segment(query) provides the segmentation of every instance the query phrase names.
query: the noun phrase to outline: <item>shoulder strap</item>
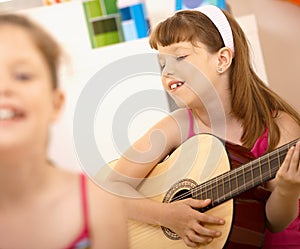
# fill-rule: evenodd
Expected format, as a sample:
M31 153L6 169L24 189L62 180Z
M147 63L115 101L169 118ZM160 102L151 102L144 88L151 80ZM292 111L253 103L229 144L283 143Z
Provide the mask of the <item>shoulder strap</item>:
M84 230L85 230L87 234L89 234L88 213L88 208L87 191L87 185L86 176L84 174L80 174L81 188L81 194L82 204L82 208L84 223Z
M192 111L191 109L187 109L189 118L189 127L188 138L190 138L195 135L194 128L194 120L193 116Z

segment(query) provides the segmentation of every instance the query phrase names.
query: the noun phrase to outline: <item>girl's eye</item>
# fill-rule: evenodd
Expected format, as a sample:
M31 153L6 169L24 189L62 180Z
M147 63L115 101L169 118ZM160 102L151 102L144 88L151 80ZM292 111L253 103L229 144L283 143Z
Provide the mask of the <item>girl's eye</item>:
M165 68L165 60L164 59L159 57L158 60L161 71L162 70Z
M186 55L182 56L179 56L175 58L177 59L175 60L180 61L186 58L188 56Z
M27 73L16 73L15 75L15 79L18 81L27 81L31 79L32 78L31 74Z
M162 71L165 67L165 64L161 64L160 62L160 68Z

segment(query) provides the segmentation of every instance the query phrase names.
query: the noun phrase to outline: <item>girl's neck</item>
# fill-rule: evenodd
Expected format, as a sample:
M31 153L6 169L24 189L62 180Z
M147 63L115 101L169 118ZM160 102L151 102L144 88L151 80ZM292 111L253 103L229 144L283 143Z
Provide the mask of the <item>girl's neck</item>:
M194 117L198 126L196 128L200 132L206 132L211 133L221 138L226 140L233 141L236 143L240 143L240 135L242 131L241 123L232 113L231 103L230 102L227 94L223 94L219 100L214 100L214 102L209 102L208 106L199 105L192 109ZM232 132L237 135L232 136Z
M27 151L18 152L16 150L12 154L0 152L0 163L1 161L0 170L0 206L5 203L13 203L13 202L17 203L21 201L25 198L39 191L46 182L47 176L47 169L49 165L46 158L46 153L35 153Z

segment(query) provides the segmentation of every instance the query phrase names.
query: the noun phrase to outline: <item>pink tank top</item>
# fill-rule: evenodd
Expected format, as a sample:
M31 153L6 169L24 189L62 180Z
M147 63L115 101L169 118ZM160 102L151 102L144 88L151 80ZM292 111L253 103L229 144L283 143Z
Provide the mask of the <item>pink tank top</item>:
M299 214L297 218L284 230L278 233L272 233L268 230L266 230L265 239L263 249L299 249L300 247L300 199L299 202Z
M189 118L189 127L188 138L190 138L195 135L194 128L194 120L193 115L191 109L187 109Z
M276 233L271 233L267 228L265 232L265 237L263 249L299 249L300 247L300 198L299 201L299 214L297 218L284 230L282 232ZM265 153L267 149L268 145L268 128L261 137L259 137L251 151L255 157L258 157Z
M300 247L300 198L299 200L299 214L297 218L284 230L278 233L272 233L267 229L266 229L263 249L299 249ZM258 139L253 148L251 151L257 157L261 156L266 151L268 144L268 131L266 128L266 130L262 136Z
M252 154L256 157L258 157L262 155L267 151L268 145L268 129L266 128L265 132L258 138L253 147L251 150Z
M87 198L86 181L86 177L84 174L80 174L80 182L82 206L82 213L84 224L80 233L74 240L66 249L85 249L89 247L90 245L89 233L88 218L88 209Z

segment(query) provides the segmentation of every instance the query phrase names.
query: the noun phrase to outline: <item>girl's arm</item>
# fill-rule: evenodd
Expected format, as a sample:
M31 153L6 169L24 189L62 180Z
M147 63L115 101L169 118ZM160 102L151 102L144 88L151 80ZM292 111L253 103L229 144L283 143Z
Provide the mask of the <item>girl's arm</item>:
M141 195L136 189L143 179L148 175L151 170L185 140L186 140L189 128L188 115L186 110L179 110L174 114L163 119L153 127L130 148L124 154L117 162L114 168L117 173L109 175L109 183L118 194L124 197L124 201L128 214L129 218L143 222L167 227L171 229L181 237L187 245L194 246L200 243L208 243L212 238L221 235L216 231L208 229L200 224L206 223L221 224L224 222L219 218L207 215L195 210L195 208L200 208L208 205L210 201L187 199L170 203L161 203Z
M108 186L116 186L115 191L120 192L116 194L119 194L126 197L141 197L141 195L137 194L136 190L138 186L157 164L164 160L176 148L187 138L188 127L186 127L186 121L185 121L187 114L186 110L179 110L173 114L165 117L151 128L139 139L132 145L127 150L116 162L112 169L114 169L107 179ZM121 189L120 184L125 187ZM128 187L127 188L124 184L125 182Z
M88 188L88 196L89 218L88 216L91 244L90 248L93 249L101 248L102 249L129 249L129 243L127 221L127 215L126 210L123 203L121 199L105 191L98 186L93 183L94 182L89 181Z
M270 231L277 232L281 231L287 227L299 214L298 200L300 196L300 169L299 165L300 143L298 142L296 146L290 149L287 154L283 163L277 173L275 178L272 182L268 183L272 190L272 192L266 204L266 208L267 224ZM300 127L286 114L282 114L277 119L278 124L281 134L280 142L278 146L280 146L300 137Z

